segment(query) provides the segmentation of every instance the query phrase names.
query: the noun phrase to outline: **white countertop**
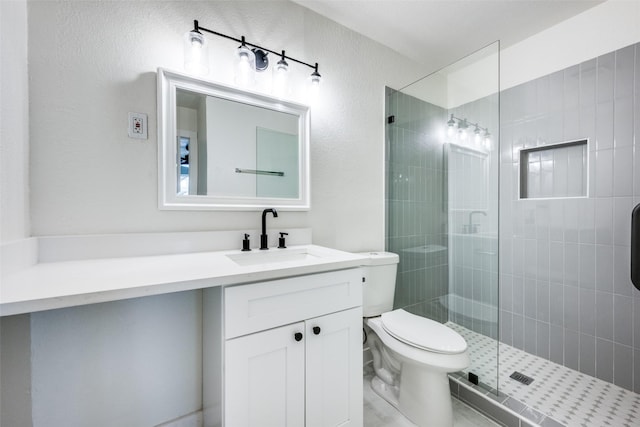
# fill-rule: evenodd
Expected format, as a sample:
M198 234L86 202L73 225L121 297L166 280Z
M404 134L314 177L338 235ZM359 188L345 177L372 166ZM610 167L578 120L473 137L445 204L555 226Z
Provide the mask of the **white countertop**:
M355 267L360 266L365 256L313 245L303 245L281 249L271 248L269 254L280 254L284 257L297 252L314 254L304 259L279 260L251 265L239 265L226 255L268 256L264 250L263 254L256 250L245 253L238 250L204 252L164 255L93 259L85 260L41 263L7 274L0 284L0 316L10 315L168 293L219 286L253 282Z

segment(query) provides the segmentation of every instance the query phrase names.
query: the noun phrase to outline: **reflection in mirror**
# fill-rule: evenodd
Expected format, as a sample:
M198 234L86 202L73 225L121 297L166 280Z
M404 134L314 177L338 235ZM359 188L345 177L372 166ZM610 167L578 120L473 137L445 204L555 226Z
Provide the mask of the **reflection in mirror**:
M445 146L445 154L446 168L448 180L446 183L449 203L448 210L472 210L477 209L484 210L488 209L488 153L468 147L459 145L454 143L447 143Z
M165 71L159 70L160 109L159 122L162 144L160 151L160 208L165 209L228 209L232 210L259 209L270 206L294 210L306 210L309 206L308 155L308 107L303 106Z

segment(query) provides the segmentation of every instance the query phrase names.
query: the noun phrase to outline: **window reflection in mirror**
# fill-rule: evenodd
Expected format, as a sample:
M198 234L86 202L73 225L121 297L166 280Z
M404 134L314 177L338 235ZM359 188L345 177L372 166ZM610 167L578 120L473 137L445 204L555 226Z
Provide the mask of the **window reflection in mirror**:
M224 197L299 198L299 187L300 154L298 147L299 116L293 114L184 90L176 89L176 113L177 195L204 195Z

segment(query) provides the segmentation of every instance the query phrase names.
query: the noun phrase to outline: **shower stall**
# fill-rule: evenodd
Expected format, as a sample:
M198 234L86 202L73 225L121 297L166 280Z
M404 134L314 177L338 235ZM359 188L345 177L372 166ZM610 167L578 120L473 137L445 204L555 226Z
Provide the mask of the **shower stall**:
M387 90L386 186L386 250L400 255L394 306L445 323L460 333L469 343L472 363L466 372L490 389L497 390L498 338L498 255L499 91L499 44L495 43L446 68L428 76L400 90Z
M499 86L499 44L491 45L400 90L386 89L386 248L400 255L394 306L444 323L460 333L469 345L471 365L463 374L451 376L456 383L477 382L498 402L508 399L520 408L519 415L537 424L547 416L562 425L638 425L640 421L640 292L630 280L632 267L640 283L640 209L635 211L635 240L632 236L632 212L640 200L640 42L505 89ZM589 395L574 395L580 389L590 389ZM562 402L545 396L563 396Z

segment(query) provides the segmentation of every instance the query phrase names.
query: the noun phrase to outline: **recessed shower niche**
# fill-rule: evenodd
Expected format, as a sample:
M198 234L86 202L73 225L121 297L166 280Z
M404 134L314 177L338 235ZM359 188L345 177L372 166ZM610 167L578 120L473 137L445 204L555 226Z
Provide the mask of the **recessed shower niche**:
M588 139L578 140L524 149L520 150L520 184L519 189L520 199L562 198L573 197L588 197Z

